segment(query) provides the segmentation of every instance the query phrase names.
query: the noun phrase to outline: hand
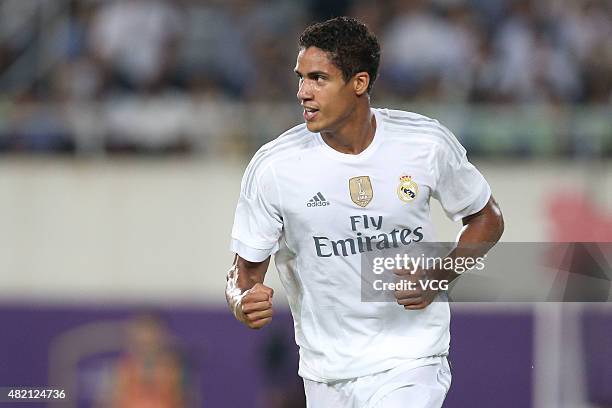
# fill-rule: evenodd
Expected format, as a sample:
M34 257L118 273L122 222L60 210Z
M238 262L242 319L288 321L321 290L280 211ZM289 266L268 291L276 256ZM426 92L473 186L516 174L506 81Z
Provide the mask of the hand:
M410 286L405 290L396 290L394 294L398 304L403 306L407 310L419 310L423 309L433 302L438 293L438 289L434 290L428 285L424 289L422 285L425 284L430 277L428 271L422 269L418 269L413 273L407 269L393 271L394 274L400 277L400 281L407 282Z
M253 287L243 293L240 308L240 320L251 329L260 329L272 320L272 305L273 289L257 282Z

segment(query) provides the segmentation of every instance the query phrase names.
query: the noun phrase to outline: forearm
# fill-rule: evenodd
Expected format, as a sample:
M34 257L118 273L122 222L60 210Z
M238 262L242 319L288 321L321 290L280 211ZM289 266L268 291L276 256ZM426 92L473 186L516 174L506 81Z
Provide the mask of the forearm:
M504 220L498 205L493 196L483 209L477 213L463 219L464 225L459 234L456 247L446 256L454 261L447 264L458 265L455 261L459 258L475 260L484 256L500 239L504 229ZM449 282L457 278L459 275L453 268L447 268L438 271L438 278L448 280Z
M256 263L247 261L243 259L235 260L234 266L233 266L237 275L236 284L243 292L253 287L255 284L264 282L265 274L265 269L267 271L268 261ZM262 268L262 264L264 264L265 268Z
M235 291L242 293L253 287L257 283L263 283L269 262L269 258L262 262L250 262L236 255L234 259L234 262L227 275L226 293L227 295L228 290Z
M246 292L257 284L263 284L269 262L269 258L262 262L250 262L236 255L234 262L227 275L225 292L226 300L230 309L236 318L240 321L245 322L245 316L241 308L242 299Z
M225 295L227 304L234 315L238 320L243 321L242 315L240 309L240 305L243 294L248 288L243 289L239 282L239 278L238 267L235 262L228 272L226 282Z

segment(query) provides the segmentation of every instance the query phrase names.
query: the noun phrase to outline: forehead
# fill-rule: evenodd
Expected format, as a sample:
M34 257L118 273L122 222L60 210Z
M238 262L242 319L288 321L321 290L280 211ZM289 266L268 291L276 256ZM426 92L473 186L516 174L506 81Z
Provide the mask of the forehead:
M315 71L327 72L330 73L339 72L339 69L332 62L327 52L315 47L309 47L305 49L300 49L297 58L295 70L304 73Z

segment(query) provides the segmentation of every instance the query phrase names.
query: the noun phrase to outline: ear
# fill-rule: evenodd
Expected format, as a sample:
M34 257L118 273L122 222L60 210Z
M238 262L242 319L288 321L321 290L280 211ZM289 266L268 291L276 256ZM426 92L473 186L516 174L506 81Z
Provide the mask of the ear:
M366 72L359 72L353 76L353 84L354 90L357 96L360 96L367 92L370 80L370 75Z

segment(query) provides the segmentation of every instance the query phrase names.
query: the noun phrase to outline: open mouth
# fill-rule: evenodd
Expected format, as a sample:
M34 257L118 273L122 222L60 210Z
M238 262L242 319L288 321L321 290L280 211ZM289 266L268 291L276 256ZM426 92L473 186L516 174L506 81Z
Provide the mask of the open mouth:
M318 111L318 109L311 108L305 107L303 116L306 121L311 121L315 119L317 115Z

